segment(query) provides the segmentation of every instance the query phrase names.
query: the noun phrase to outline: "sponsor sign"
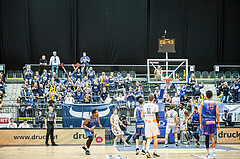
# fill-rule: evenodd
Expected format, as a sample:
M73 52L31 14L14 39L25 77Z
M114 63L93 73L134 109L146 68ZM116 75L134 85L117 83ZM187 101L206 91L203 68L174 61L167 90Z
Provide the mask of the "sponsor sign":
M1 135L0 141L0 145L43 145L45 144L46 136L46 130L44 129L3 129L1 130L0 131L0 137ZM56 143L62 145L60 144L69 145L75 145L85 144L87 139L84 129L55 129L54 132L54 138ZM94 132L94 139L92 143L93 144L105 144L105 129L95 129ZM49 144L52 144L50 143L51 141L49 137L49 139Z
M12 114L5 113L1 113L0 116L0 128L6 128L10 121L11 115Z
M220 128L217 132L217 143L240 143L240 128Z

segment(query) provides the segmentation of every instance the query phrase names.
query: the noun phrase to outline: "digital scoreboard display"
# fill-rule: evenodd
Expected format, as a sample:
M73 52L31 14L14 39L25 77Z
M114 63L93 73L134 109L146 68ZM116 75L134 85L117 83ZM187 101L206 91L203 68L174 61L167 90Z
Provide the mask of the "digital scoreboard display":
M175 47L175 39L160 39L158 40L159 46L159 51L157 52L164 53L168 52L170 53L174 53L176 52Z

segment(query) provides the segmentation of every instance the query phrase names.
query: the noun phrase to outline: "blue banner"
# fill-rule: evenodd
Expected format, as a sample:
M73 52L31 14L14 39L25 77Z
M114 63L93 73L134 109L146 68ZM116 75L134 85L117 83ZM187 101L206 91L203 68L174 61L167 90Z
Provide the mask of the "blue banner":
M82 124L85 120L87 118L91 115L91 111L94 109L97 109L99 113L100 121L103 127L110 127L110 116L113 114L112 109L117 107L116 106L115 104L69 104L65 104L63 105L62 106L62 114L63 120L62 118L63 123L63 127L68 127L66 128L73 127L82 127ZM98 128L98 125L97 126Z

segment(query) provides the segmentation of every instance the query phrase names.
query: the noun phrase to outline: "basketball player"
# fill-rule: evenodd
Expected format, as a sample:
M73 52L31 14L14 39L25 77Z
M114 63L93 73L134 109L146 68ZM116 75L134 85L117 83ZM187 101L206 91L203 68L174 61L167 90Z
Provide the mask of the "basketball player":
M142 151L141 151L144 156L146 154L145 149L146 142L145 133L145 125L144 120L143 120L141 115L143 110L144 100L145 99L141 98L137 101L139 102L139 106L136 107L134 113L134 117L136 120L136 154L137 156L140 152L139 147L139 136L142 136L143 139L142 144Z
M194 110L190 115L188 119L188 120L191 119L192 116L193 133L193 135L196 139L196 141L195 145L198 147L200 147L199 139L200 127L199 114L198 110L198 106L196 106L195 105Z
M187 145L190 146L190 143L189 138L187 132L187 119L189 118L187 118L189 115L188 111L184 108L184 103L180 103L179 115L179 119L178 134L178 143L180 143L180 135L182 131L185 136L187 140Z
M86 146L81 147L85 150L85 154L87 155L90 155L90 153L89 149L94 137L94 129L97 123L98 123L100 128L102 128L102 125L101 124L98 115L99 117L98 111L97 109L93 109L92 111L92 115L84 121L83 126L85 132L87 137L88 137L88 139L86 143Z
M123 136L124 134L122 130L120 129L119 122L121 126L122 125L123 125L121 121L120 121L117 113L117 109L115 108L113 108L113 113L110 118L110 121L113 134L116 136L114 140L114 142L113 146L117 146L117 141L119 137L119 135L124 143L124 146L126 147L130 147L129 146L125 140Z
M149 152L150 144L152 140L153 137L154 139L154 150L153 157L159 157L161 156L157 154L157 149L158 143L157 136L161 134L160 133L158 126L159 121L158 110L158 106L152 102L154 102L154 96L153 94L149 94L148 99L148 103L143 106L142 119L144 119L145 123L145 135L147 139L146 154L147 158L151 158L151 156Z
M212 91L208 90L206 93L206 99L203 100L201 104L200 111L200 127L202 131L202 134L205 135L205 141L207 153L207 157L205 158L211 158L210 156L209 149L209 138L210 138L213 150L212 157L213 158L216 158L214 134L216 134L216 130L220 128L219 121L219 108L216 102L212 100L211 99L213 94ZM216 124L216 119L217 121L217 127Z
M172 132L174 135L175 141L175 145L178 146L178 142L177 133L178 123L177 119L178 115L176 111L174 111L175 106L174 104L170 104L169 107L170 107L170 111L168 111L166 110L165 118L167 119L166 133L165 136L165 143L164 147L168 147L168 136L171 130L172 130Z

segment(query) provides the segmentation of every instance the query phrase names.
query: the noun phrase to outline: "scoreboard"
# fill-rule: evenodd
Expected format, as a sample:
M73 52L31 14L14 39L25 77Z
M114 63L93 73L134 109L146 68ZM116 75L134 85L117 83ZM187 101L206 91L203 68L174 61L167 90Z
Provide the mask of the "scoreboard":
M166 52L170 53L174 53L176 52L175 47L175 39L158 39L159 49L158 53L159 52L162 53L166 53Z

